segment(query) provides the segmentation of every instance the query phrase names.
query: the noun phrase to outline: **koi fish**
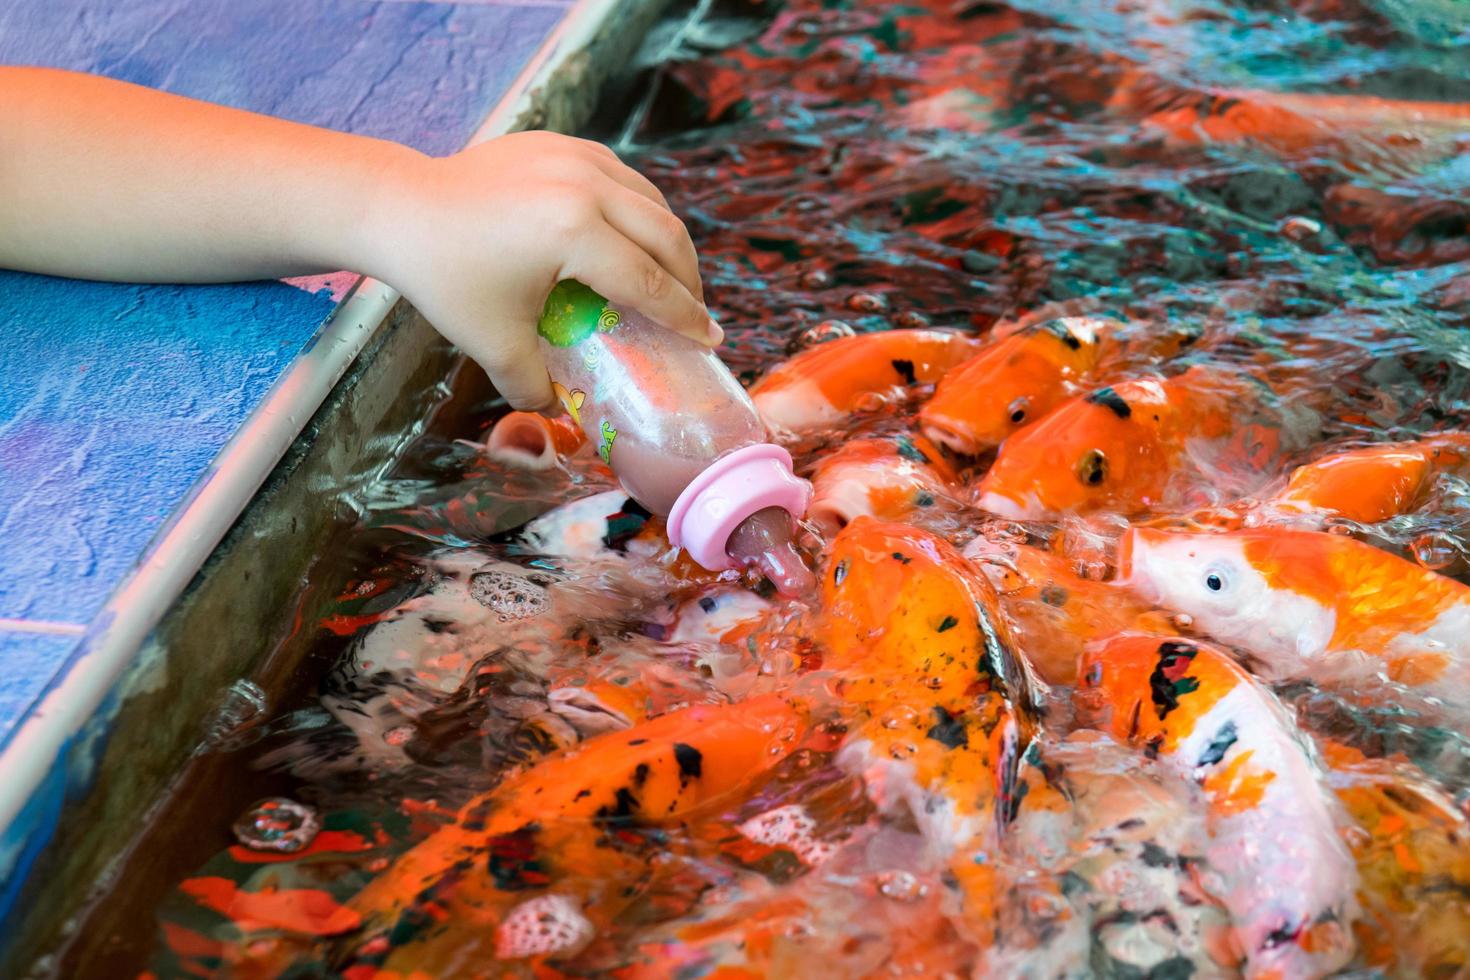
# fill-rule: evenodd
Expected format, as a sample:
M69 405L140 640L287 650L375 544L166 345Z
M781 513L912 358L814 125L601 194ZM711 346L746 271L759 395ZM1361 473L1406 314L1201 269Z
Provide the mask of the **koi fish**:
M1217 534L1170 532L1135 527L1124 534L1119 547L1119 579L1152 601L1190 616L1200 629L1257 657L1269 678L1295 678L1309 672L1326 673L1341 681L1358 680L1363 667L1458 709L1470 704L1470 587L1344 535L1305 530L1261 529Z
M961 334L929 329L906 329L864 334L832 340L798 354L762 377L749 392L766 425L777 431L801 431L838 424L851 413L898 399L910 385L936 383L947 371L977 352L980 342Z
M528 470L545 470L555 465L558 457L572 454L585 445L587 440L581 428L568 416L549 418L531 412L513 411L497 420L486 439L485 450L488 456L515 467Z
M1207 486L1239 496L1262 483L1283 451L1294 449L1311 425L1285 424L1286 418L1264 403L1262 388L1241 375L1195 366L1175 378L1130 380L1066 402L1040 421L1008 438L976 492L976 505L1004 518L1022 520L1108 509L1129 514L1160 506L1186 491L1203 492Z
M551 557L590 558L607 555L621 550L626 543L641 532L652 515L623 491L617 490L590 495L557 507L527 524L515 537L516 548L527 553Z
M364 921L339 967L347 972L355 962L385 969L413 969L434 977L456 975L468 956L484 968L495 961L573 956L614 920L636 890L626 888L646 870L637 852L640 831L681 826L748 785L793 749L804 724L801 712L779 696L763 696L727 706L698 705L592 739L517 774L463 806L456 819L401 856L357 895L348 907Z
M1470 434L1454 433L1428 437L1418 442L1376 445L1329 454L1293 470L1284 489L1271 501L1279 508L1342 518L1366 524L1379 522L1409 510L1421 496L1435 474L1450 466L1464 465L1470 458Z
M864 514L882 520L899 520L918 509L929 508L952 491L959 477L937 448L921 437L898 436L863 439L848 443L818 463L812 474L813 496L807 517L827 532L835 532Z
M974 455L999 445L1016 430L1045 416L1052 408L1077 393L1098 365L1101 320L1091 317L1066 317L1042 322L992 342L979 353L946 373L919 414L921 430L932 440L960 454Z
M964 897L963 923L967 936L984 948L990 943L994 926L997 879L993 861L1002 816L1015 788L1015 770L1030 734L1029 711L1034 711L1032 681L1006 636L994 594L982 576L943 538L911 527L858 518L835 538L821 581L823 620L819 633L824 668L837 672L841 699L858 709L837 760L845 768L862 776L870 797L883 810L908 809L936 853L945 859Z
M1072 563L1054 552L1018 542L993 540L982 534L965 547L964 553L989 579L1010 622L1022 656L1045 683L1069 686L1076 681L1077 669L1086 643L1129 630L1172 633L1166 617L1115 583L1093 580L1078 575Z
M1126 633L1092 646L1085 657L1077 710L1115 737L1144 748L1168 768L1202 787L1210 817L1209 884L1231 914L1250 977L1320 976L1344 967L1354 955L1356 867L1338 834L1333 812L1320 775L1285 711L1276 698L1220 650L1170 637Z
M773 608L773 603L744 588L725 587L715 589L681 604L676 613L674 625L667 638L668 643L735 643L741 641L767 619Z
M1470 104L1397 100L1369 96L1271 92L1260 90L1223 90L1177 96L1145 117L1143 126L1162 133L1169 140L1181 145L1250 143L1291 159L1329 156L1347 165L1360 165L1364 146L1378 147L1393 158L1424 162L1456 155L1470 136ZM1158 85L1141 75L1119 87L1108 103L1111 111L1132 114L1159 100Z
M1470 822L1454 802L1406 764L1364 757L1360 751L1328 741L1322 745L1330 784L1356 826L1345 835L1359 868L1364 916L1358 924L1358 938L1368 965L1395 975L1430 976L1462 975L1470 966L1470 904L1463 899L1470 890Z
M985 975L1014 977L1153 976L1221 977L1234 975L1235 954L1229 944L1229 916L1202 888L1198 879L1207 871L1207 819L1198 788L1100 732L1081 730L1060 742L1041 742L1028 753L1020 779L1027 792L1021 797L1005 848L1012 863L996 946L985 952Z

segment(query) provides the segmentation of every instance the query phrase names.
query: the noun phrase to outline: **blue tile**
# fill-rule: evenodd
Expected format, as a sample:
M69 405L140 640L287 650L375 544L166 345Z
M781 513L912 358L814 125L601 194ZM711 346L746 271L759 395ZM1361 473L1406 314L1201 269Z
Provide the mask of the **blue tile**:
M0 272L0 569L0 617L88 622L136 561L151 538L243 420L301 351L333 308L331 299L274 282L202 287L116 285Z
M461 148L529 58L566 13L562 7L435 3L373 3L362 0L8 0L0 6L0 62L38 64L94 72L183 94L305 122L405 142L434 154Z
M38 633L0 631L0 704L0 745L7 741L18 720L31 706L52 678L55 668L79 642L81 637Z

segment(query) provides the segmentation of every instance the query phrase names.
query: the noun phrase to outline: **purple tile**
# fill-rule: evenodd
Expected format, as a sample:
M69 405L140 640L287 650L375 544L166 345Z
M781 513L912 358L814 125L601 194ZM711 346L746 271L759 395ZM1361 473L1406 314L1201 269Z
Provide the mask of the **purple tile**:
M0 6L0 62L39 64L95 72L187 95L300 121L405 142L431 153L447 153L463 146L526 62L566 13L563 6L302 0L9 0Z
M78 636L6 631L0 630L0 663L5 666L0 672L0 745L7 741L18 720L31 706L50 680L55 669L80 640Z

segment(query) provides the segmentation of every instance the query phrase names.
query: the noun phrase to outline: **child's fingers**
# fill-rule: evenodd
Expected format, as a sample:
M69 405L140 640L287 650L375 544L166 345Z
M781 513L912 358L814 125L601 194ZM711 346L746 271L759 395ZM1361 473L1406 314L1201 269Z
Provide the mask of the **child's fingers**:
M466 350L486 371L497 390L513 408L526 411L542 411L550 408L556 403L545 363L537 346L535 322L509 325L509 329L494 332L495 345ZM481 331L476 331L475 336L487 336Z
M664 327L707 345L718 344L724 335L711 318L706 307L668 270L643 248L608 224L579 238L577 249L563 268L560 277L579 280L617 305L638 311Z
M638 171L622 162L614 151L602 144L589 140L578 140L590 149L593 162L609 177L618 183L658 204L666 210L671 210L666 198L654 183Z
M696 299L703 302L703 290L695 247L683 222L671 212L661 208L646 198L631 191L618 187L601 196L601 209L608 223L645 251L664 268L673 274Z

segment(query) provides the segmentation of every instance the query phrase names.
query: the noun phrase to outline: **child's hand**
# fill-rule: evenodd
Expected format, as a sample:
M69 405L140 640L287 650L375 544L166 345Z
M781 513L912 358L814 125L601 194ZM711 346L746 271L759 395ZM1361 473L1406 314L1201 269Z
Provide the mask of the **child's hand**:
M484 366L512 406L528 409L550 408L553 398L534 333L545 298L558 280L574 277L616 303L702 342L718 343L721 335L704 308L694 249L685 229L653 186L598 144L545 133L507 135L439 160L398 144L296 124L88 75L49 69L0 67L0 268L125 281L201 282L286 277L346 269L371 275L402 291L433 324Z
M578 279L619 306L636 309L662 325L706 344L717 344L723 335L705 308L695 250L687 231L656 188L599 143L532 131L503 136L443 159L411 158L391 173L368 221L363 257L365 270L400 290L437 328L485 368L498 389L515 408L541 410L553 405L553 396L534 331L548 293L560 279Z

